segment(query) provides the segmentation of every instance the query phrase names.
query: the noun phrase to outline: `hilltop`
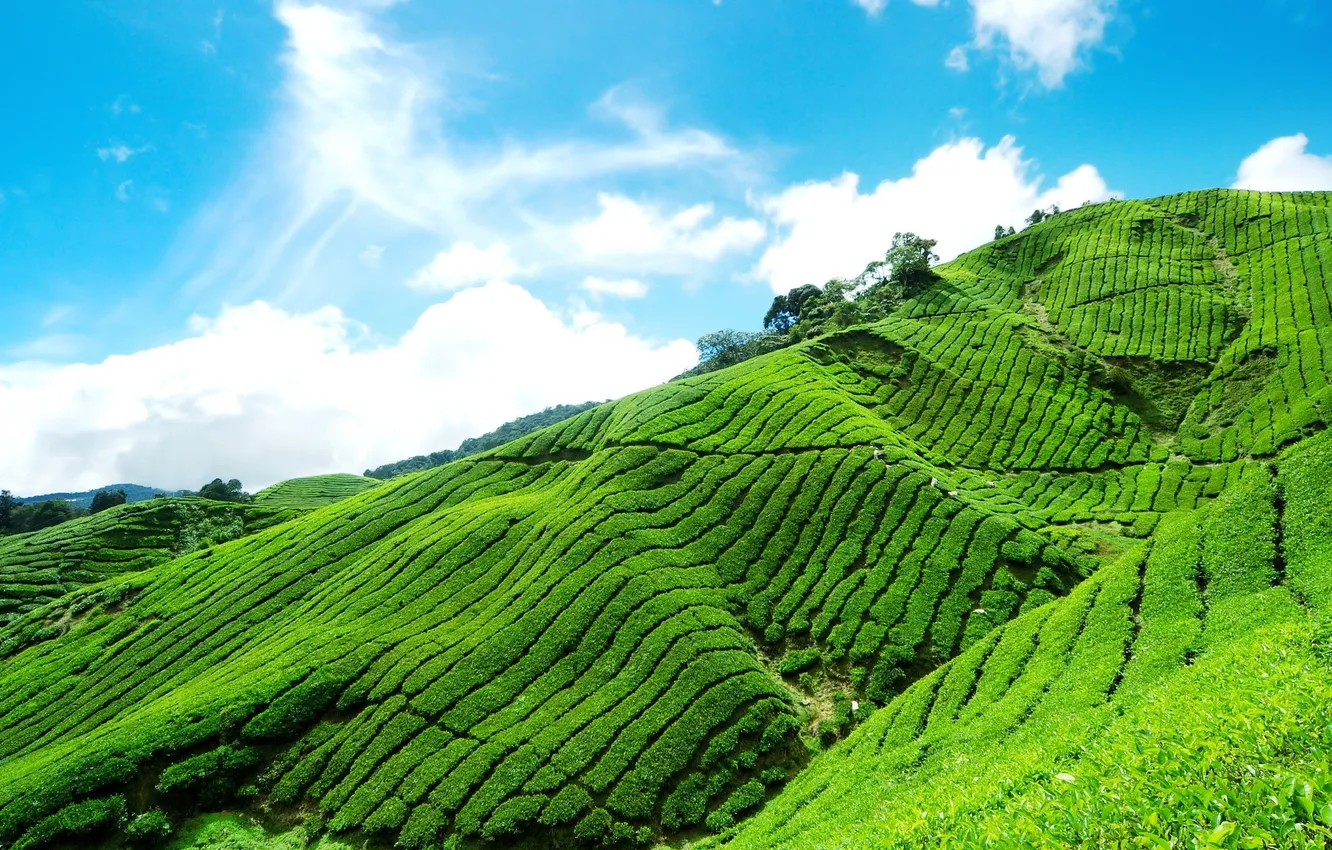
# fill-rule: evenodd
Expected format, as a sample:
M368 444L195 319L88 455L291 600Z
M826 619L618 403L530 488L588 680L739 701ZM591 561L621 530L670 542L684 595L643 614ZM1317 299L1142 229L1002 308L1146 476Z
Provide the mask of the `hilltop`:
M164 835L197 813L244 807L270 825L402 847L699 843L740 847L1095 846L1117 842L1303 847L1332 825L1326 733L1332 439L1323 432L1332 349L1332 195L1211 191L1071 210L935 268L936 281L877 323L842 328L727 368L644 391L435 469L406 475L194 553L173 553L129 575L47 594L0 628L0 840L16 846ZM137 505L106 512L113 524Z

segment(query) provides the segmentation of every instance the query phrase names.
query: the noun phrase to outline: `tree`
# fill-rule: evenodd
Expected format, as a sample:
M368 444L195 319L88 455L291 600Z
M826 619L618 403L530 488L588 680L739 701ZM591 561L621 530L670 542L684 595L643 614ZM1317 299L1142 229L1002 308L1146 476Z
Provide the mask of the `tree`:
M103 490L96 493L93 498L90 508L90 514L97 514L110 508L127 503L127 495L123 489L117 490Z
M1007 229L1006 235L1009 236L1015 235L1016 231L1013 226L1009 226Z
M232 479L224 483L222 479L218 478L200 488L198 495L202 498L225 502L249 502L252 498L249 493L244 492L242 483L237 479Z
M1006 233L1004 226L1000 224L1001 225L996 225L994 232L994 240L998 240L1005 237Z
M824 300L824 292L817 286L806 284L791 290L785 295L776 296L763 321L764 328L771 331L786 332L806 317L810 311Z
M22 503L15 498L9 490L0 490L0 534L8 534L14 532L15 511Z
M77 517L78 513L74 506L62 499L51 499L31 506L31 512L27 517L22 531L36 531L57 525Z
M1041 209L1035 209L1026 220L1026 222L1029 226L1041 223L1047 216L1046 212Z
M910 232L894 234L891 246L882 260L869 264L859 279L869 284L857 298L866 302L867 309L865 317L872 320L897 308L904 301L920 294L937 278L930 266L940 258L934 251L938 240L926 239Z

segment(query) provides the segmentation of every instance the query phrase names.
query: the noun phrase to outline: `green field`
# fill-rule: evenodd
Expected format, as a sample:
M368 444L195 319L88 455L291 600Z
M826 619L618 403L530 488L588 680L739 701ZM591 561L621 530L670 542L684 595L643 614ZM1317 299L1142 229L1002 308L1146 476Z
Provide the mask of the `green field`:
M700 845L710 847L1325 847L1332 832L1332 628L1332 438L1325 435L1332 351L1332 195L1213 191L1070 210L935 269L941 280L887 318L603 405L484 453L380 484L353 476L301 479L261 492L251 510L292 509L281 521L210 545L174 546L130 505L14 541L49 554L29 558L0 541L0 604L20 600L0 623L0 843L22 848L73 842L160 841L198 815L246 809L275 830L385 847ZM170 840L206 847L187 828Z
M329 474L289 480L277 484L255 493L254 504L267 508L299 510L311 510L323 507L356 495L378 485L379 481L361 476L348 474Z

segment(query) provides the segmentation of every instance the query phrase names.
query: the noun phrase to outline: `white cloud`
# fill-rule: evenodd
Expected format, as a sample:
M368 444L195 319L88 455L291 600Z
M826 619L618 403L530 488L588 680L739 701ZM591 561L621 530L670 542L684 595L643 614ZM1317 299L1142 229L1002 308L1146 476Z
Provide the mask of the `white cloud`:
M760 207L774 222L780 234L766 249L752 272L780 294L805 283L821 284L835 277L853 277L870 261L882 257L896 231L911 231L939 241L938 251L944 261L992 239L995 224L1018 225L1032 210L1055 204L1067 208L1113 196L1095 167L1085 164L1058 178L1054 186L1042 191L1043 179L1010 135L988 150L980 139L966 138L940 146L915 164L911 176L882 182L867 194L859 192L859 176L847 172L832 180L803 183L759 201Z
M1320 156L1307 152L1309 140L1304 133L1289 136L1279 137L1265 144L1242 161L1233 188L1269 191L1332 191L1332 156Z
M495 138L466 137L457 128L458 116L481 99L472 91L497 77L434 43L424 48L390 35L382 16L389 3L276 0L274 14L286 32L278 117L262 138L240 180L199 217L172 256L171 275L185 278L193 291L216 285L245 300L280 280L288 296L304 287L350 285L344 246L392 239L404 246L507 243L525 260L546 268L578 266L572 242L542 238L552 227L566 230L577 209L570 197L587 197L621 177L670 173L673 187L685 186L683 175L698 174L698 182L737 181L752 170L751 160L713 131L676 124L628 87L613 88L589 106L589 125L576 135L529 142L498 132ZM577 267L573 279L600 269Z
M1113 16L1118 0L970 0L974 16L975 46L984 49L1007 47L1009 59L1020 69L1036 70L1043 84L1050 88L1060 85L1065 77L1081 64L1083 52L1103 41L1106 26Z
M581 288L595 296L606 296L627 299L637 299L645 297L648 291L648 285L638 279L610 279L594 276L588 276L582 281Z
M97 149L97 156L103 161L112 160L119 164L123 164L134 156L152 150L151 145L138 148L132 148L123 144L116 144Z
M437 254L430 263L420 269L407 281L414 288L432 290L458 289L493 280L504 280L524 271L514 258L508 246L503 243L495 243L483 249L469 242L456 242L448 249Z
M124 180L116 187L115 194L117 199L123 202L128 201L130 197L130 190L133 184L133 180Z
M697 204L672 213L664 213L659 207L612 193L600 193L598 197L599 215L572 226L572 236L584 259L605 266L666 273L682 271L699 263L713 263L729 253L748 251L758 245L765 236L764 224L754 219L738 219L727 216L719 218L712 204Z
M0 368L0 409L5 410L5 452L0 453L0 482L20 493L95 487L114 481L137 481L170 488L196 487L215 477L240 477L251 489L297 475L361 469L427 451L450 447L512 418L554 404L620 396L676 375L696 362L696 349L684 339L658 344L631 335L624 327L588 312L566 320L517 285L495 282L461 292L427 309L399 340L367 348L364 330L334 307L295 315L260 302L225 310L215 318L193 322L193 335L179 342L91 364L57 366L29 363Z
M965 48L960 46L954 46L945 59L945 66L953 70L963 73L967 72L970 68L970 62Z
M360 260L368 266L373 266L378 265L384 254L385 250L385 246L376 244L368 244L359 255Z

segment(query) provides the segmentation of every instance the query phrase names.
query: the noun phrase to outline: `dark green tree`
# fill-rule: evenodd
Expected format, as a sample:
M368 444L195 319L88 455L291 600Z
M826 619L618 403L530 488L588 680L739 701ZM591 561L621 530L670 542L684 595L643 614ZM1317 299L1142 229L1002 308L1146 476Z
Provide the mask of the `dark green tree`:
M15 512L22 503L15 498L9 490L0 490L0 534L14 533Z
M68 502L62 499L51 499L31 506L31 511L26 518L22 531L36 531L57 525L77 517L78 513L77 509Z
M787 294L776 296L763 321L763 325L766 330L781 332L788 331L811 313L813 309L825 302L824 291L815 285L807 284L790 290Z
M994 240L998 240L1005 237L1006 233L1004 226L1000 224L1001 225L996 225L994 232Z
M1032 213L1026 220L1027 225L1029 226L1041 223L1047 217L1047 213L1041 209L1035 209Z
M198 495L203 498L223 502L249 502L252 498L249 493L244 492L242 483L238 479L234 479L224 482L218 478L200 488Z
M90 508L90 514L96 514L116 506L126 504L127 496L123 489L117 490L103 490L96 493L93 498Z

